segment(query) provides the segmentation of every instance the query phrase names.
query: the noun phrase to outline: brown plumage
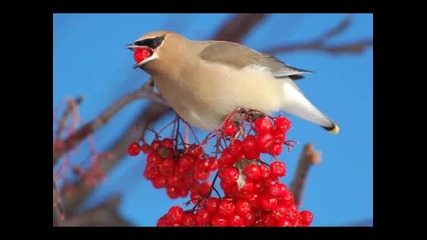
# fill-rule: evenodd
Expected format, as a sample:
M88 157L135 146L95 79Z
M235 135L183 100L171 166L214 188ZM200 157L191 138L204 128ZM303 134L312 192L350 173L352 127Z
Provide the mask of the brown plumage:
M318 124L334 133L338 133L338 127L307 100L292 80L301 78L301 74L310 72L291 67L271 55L261 53L236 43L220 41L191 41L176 33L165 31L157 31L145 35L135 41L129 48L150 47L154 53L151 57L135 65L151 75L161 94L172 107L184 120L197 127L208 130L215 129L225 115L240 107L258 110L265 113L282 110Z

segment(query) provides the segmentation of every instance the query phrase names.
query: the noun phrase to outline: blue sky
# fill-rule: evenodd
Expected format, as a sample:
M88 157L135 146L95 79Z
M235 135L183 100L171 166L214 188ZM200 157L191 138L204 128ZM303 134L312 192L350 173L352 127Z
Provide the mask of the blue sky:
M295 67L310 70L315 72L297 83L308 98L326 114L339 124L341 131L339 135L332 135L315 125L300 119L289 117L293 122L293 129L288 133L288 138L297 140L300 144L293 148L292 153L284 153L280 158L286 162L288 169L288 176L282 179L287 185L292 178L303 143L311 142L322 154L322 163L311 169L304 195L302 208L311 210L314 215L313 226L344 226L373 218L373 54L371 48L360 54L335 56L316 52L299 52L275 55L281 60ZM134 63L132 53L124 47L147 32L162 29L176 31L191 39L198 40L209 39L212 35L231 15L225 14L54 14L53 21L53 109L68 96L84 96L84 101L79 110L82 121L88 121L94 118L105 108L128 92L138 87L149 78L144 71L131 69ZM123 217L138 226L153 226L159 218L173 205L182 203L187 199L169 200L164 190L155 190L141 174L145 166L144 159L127 157L107 176L107 180L99 186L83 207L90 207L105 199L112 194L119 193L124 197L119 209ZM261 51L273 46L286 43L295 43L311 39L340 22L345 15L341 14L272 14L242 41L247 46ZM94 135L97 149L105 152L120 133L127 130L135 115L147 104L148 100L142 100L129 105L117 114L108 124ZM332 40L331 43L343 43L373 37L373 16L369 14L355 14L352 26L345 32ZM73 161L80 162L88 157L88 144L82 144L73 156ZM157 125L166 124L167 119Z

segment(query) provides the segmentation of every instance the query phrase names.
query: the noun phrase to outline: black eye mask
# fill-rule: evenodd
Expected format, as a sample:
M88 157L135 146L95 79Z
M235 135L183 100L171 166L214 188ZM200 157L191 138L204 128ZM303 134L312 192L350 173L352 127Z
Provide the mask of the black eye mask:
M164 39L164 36L159 37L146 39L145 39L134 42L134 45L141 46L146 46L152 49L156 49L157 47L161 45Z

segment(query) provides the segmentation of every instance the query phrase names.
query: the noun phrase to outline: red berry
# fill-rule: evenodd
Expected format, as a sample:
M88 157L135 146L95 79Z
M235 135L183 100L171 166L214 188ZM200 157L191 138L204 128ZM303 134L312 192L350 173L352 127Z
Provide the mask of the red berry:
M255 209L258 208L259 208L260 204L260 199L261 199L258 194L252 193L247 193L249 194L245 194L242 198L243 199L251 204L251 207Z
M218 211L219 205L221 201L219 198L212 197L208 199L207 198L206 205L206 210L211 213L216 213Z
M195 214L191 212L185 212L182 220L182 226L197 226L197 222Z
M246 213L244 216L242 216L244 220L244 224L247 226L252 226L255 222L255 218L253 213L251 212Z
M275 221L273 215L271 213L267 213L262 216L262 222L264 226L275 226Z
M279 220L278 219L277 225L283 227L290 227L292 226L292 222L286 219L287 218L283 218Z
M288 207L286 214L287 219L291 221L293 221L299 218L299 214L298 210L295 205L292 205Z
M281 189L279 185L280 184L269 184L267 187L265 192L270 195L274 197L279 197L281 194Z
M135 61L138 63L144 60L152 55L152 50L147 48L139 48L135 50L133 56Z
M209 178L210 174L210 172L204 171L194 171L193 174L193 178L196 180L207 180Z
M229 153L235 158L236 158L240 157L243 153L243 145L241 141L237 139L236 139L234 140L233 140L229 147Z
M228 218L232 214L233 214L235 210L235 206L232 200L230 199L222 199L219 205L218 214L222 215L223 216Z
M232 214L229 218L228 222L228 226L241 227L245 226L244 223L244 219L240 216L236 214Z
M202 200L202 196L198 193L193 193L195 192L191 193L190 198L191 202L194 204L196 204Z
M235 125L230 121L226 121L228 122L225 122L223 129L224 134L227 136L233 136L235 133L237 129Z
M205 195L209 192L211 188L211 184L208 182L205 182L201 183L200 187L199 192L201 195Z
M283 143L274 143L271 148L270 148L268 152L270 155L274 155L276 156L280 155L283 149Z
M263 193L265 188L265 184L263 180L259 181L257 181L254 183L254 187L253 192L258 194L262 194Z
M165 177L161 176L162 175L157 175L152 181L152 185L156 188L162 188L166 186L166 181Z
M269 119L268 117L261 117L263 118L259 118L255 121L254 126L256 133L262 135L262 134L271 133L269 132L273 129L273 125L272 123Z
M196 219L198 223L199 226L209 226L209 224L211 220L212 215L206 209L202 208L195 213Z
M281 177L286 176L286 166L283 162L279 161L275 161L270 165L271 175L271 176L276 177Z
M183 219L184 213L183 209L181 207L177 206L174 206L170 208L167 214L169 217L169 221L173 222L174 223L179 223Z
M240 188L239 192L242 194L245 194L253 192L254 189L254 185L252 181L246 181L244 185Z
M281 204L277 205L274 209L273 208L272 215L275 220L280 221L280 220L285 218L286 217L287 207L285 205Z
M174 145L174 144L173 140L169 138L166 138L161 141L161 146L165 148L169 148L172 149Z
M269 178L270 174L270 168L269 168L265 165L259 165L259 167L261 174L260 179L265 179Z
M306 210L304 210L300 212L300 219L302 223L304 226L308 226L312 223L313 219L313 215L310 211Z
M206 159L195 159L192 166L193 172L194 173L196 173L205 172L209 166L209 161Z
M219 173L219 175L220 179L226 183L231 184L229 183L233 183L237 181L239 177L239 172L236 168L232 167L228 167Z
M188 148L188 150L189 154L194 158L199 158L203 157L204 150L202 146L200 145L194 145Z
M166 227L170 225L168 222L168 215L166 214L163 216L157 221L156 226L159 227Z
M220 186L223 191L227 196L228 193L228 195L232 194L236 192L238 187L237 184L237 182L232 182L220 181Z
M171 158L167 158L166 160L165 158L159 166L159 170L160 174L166 177L171 176L174 172L175 161Z
M238 200L236 204L236 213L240 215L241 216L245 216L246 214L251 212L251 206L249 202L242 200Z
M233 164L234 164L236 159L230 154L230 150L231 149L228 148L224 149L221 155L221 156L218 161L218 164L222 166L229 166Z
M228 224L227 218L218 214L216 214L212 217L211 224L212 226L217 227L226 227Z
M183 155L183 156L179 158L178 163L179 168L181 168L183 170L189 170L193 164L193 158L191 156L187 155Z
M246 159L250 160L254 159L259 158L260 150L259 150L255 136L251 135L249 135L245 137L242 143L243 149L244 154Z
M272 135L270 134L272 133L267 133L265 134L261 134L257 136L256 140L259 148L262 153L267 153L272 146L273 146L274 140Z
M277 204L277 198L273 197L265 196L266 197L262 197L260 200L261 207L263 210L270 211L276 208Z
M147 154L151 152L151 149L149 145L145 143L141 146L142 153L143 152L145 154Z
M286 136L286 133L284 132L280 129L275 128L271 133L274 139L274 142L277 143L281 143L283 144L285 140Z
M155 177L159 175L159 172L157 167L151 167L147 166L144 171L143 173L144 177L150 180L154 179Z
M274 128L281 132L286 132L289 128L290 130L291 125L291 121L284 117L280 117L282 116L278 117L277 117L274 122L275 125Z
M261 175L261 172L258 166L259 165L254 164L250 164L245 167L244 172L245 175L248 180L254 180L258 179Z
M150 145L151 149L156 150L161 146L161 144L160 140L155 139L155 141L154 139Z
M207 159L209 164L208 169L210 171L214 171L218 169L218 163L217 159L213 157L210 157Z
M166 192L169 198L174 199L178 198L180 193L180 189L176 187L166 187Z
M282 202L289 205L293 205L294 203L294 197L292 192L290 191L286 191L284 192L286 193L282 194Z
M132 142L128 147L128 154L131 156L136 156L140 153L141 149L139 144L136 142Z
M180 185L181 181L181 179L177 176L173 174L169 175L171 176L166 177L166 181L168 185L169 186L174 187L178 187Z
M151 151L147 156L146 160L148 165L160 163L160 159L161 160L159 155L158 155L157 151Z

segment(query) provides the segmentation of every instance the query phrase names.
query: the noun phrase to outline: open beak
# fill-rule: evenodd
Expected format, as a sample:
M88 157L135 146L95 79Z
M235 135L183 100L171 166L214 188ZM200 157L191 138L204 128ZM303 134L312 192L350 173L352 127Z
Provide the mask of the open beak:
M152 49L146 46L140 46L132 44L129 44L125 47L132 51L136 51L134 50L144 48L149 50L152 54L151 56L147 58L140 62L136 63L133 67L133 69L135 69L141 66L147 62L156 58L157 58L157 56Z

